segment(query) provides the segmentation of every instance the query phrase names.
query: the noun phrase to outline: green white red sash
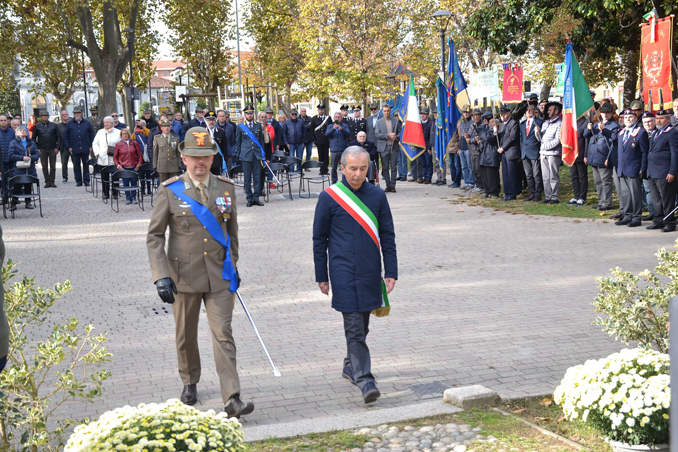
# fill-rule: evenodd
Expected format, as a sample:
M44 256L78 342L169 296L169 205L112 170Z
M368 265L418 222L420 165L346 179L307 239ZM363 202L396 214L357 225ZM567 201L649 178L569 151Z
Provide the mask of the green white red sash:
M359 223L373 240L379 251L381 250L379 234L379 229L378 222L375 216L365 204L347 187L342 182L338 182L325 190L344 210ZM385 284L382 276L381 280L382 292L382 308L390 307Z

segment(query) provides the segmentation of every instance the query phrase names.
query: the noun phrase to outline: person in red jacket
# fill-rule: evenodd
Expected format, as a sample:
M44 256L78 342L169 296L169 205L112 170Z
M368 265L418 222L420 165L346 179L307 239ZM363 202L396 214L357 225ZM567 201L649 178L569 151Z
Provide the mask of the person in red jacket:
M132 139L128 128L123 128L120 132L120 141L116 143L113 159L115 166L120 170L127 170L138 171L143 163L143 157L138 142ZM127 204L137 203L136 192L126 192ZM123 184L126 188L130 186L137 187L137 180L130 178L123 178Z

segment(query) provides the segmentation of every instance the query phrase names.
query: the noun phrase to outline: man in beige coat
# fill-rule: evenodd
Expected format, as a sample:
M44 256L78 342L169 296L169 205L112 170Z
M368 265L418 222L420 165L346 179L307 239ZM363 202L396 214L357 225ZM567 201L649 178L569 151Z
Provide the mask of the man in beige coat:
M181 154L178 148L179 140L178 136L171 131L171 122L167 119L163 119L160 123L161 134L155 136L153 140L153 163L154 169L159 173L160 182L163 182L177 175L180 170Z
M217 149L208 132L202 126L188 129L184 142L178 145L188 172L161 183L147 234L147 245L152 274L160 298L165 302L171 304L176 324L176 344L180 377L184 385L180 400L190 406L197 402L197 384L200 380L201 368L197 338L198 320L203 300L211 332L217 372L226 413L231 417L238 417L252 412L254 405L240 400L240 384L236 366L236 350L231 325L237 274L235 270L238 258L238 231L234 184L230 179L210 174L210 168ZM170 231L165 252L165 234L168 227Z

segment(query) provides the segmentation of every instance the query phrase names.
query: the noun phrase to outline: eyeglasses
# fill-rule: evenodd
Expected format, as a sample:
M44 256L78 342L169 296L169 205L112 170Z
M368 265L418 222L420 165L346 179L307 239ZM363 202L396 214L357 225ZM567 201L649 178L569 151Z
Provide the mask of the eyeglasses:
M297 116L297 113L291 113L291 116Z
M370 110L372 111L376 111L379 109L374 108L372 109Z
M118 118L118 115L111 115L111 117L116 118Z

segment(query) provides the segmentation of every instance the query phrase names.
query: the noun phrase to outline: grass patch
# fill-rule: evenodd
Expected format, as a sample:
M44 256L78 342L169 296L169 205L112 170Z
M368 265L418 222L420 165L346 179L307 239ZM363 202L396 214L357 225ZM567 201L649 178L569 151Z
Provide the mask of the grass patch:
M543 215L569 217L576 218L607 219L618 212L619 206L617 194L613 192L612 208L604 212L592 209L590 205L596 205L598 200L592 173L588 170L589 182L587 197L587 205L580 207L565 205L573 196L572 185L568 167L564 165L559 169L560 179L559 198L561 202L555 205L551 205L522 201L523 197L530 196L526 189L515 201L502 202L495 198L491 199L483 198L484 194L470 194L466 193L449 202L456 204L464 203L471 206L481 206L516 214Z

